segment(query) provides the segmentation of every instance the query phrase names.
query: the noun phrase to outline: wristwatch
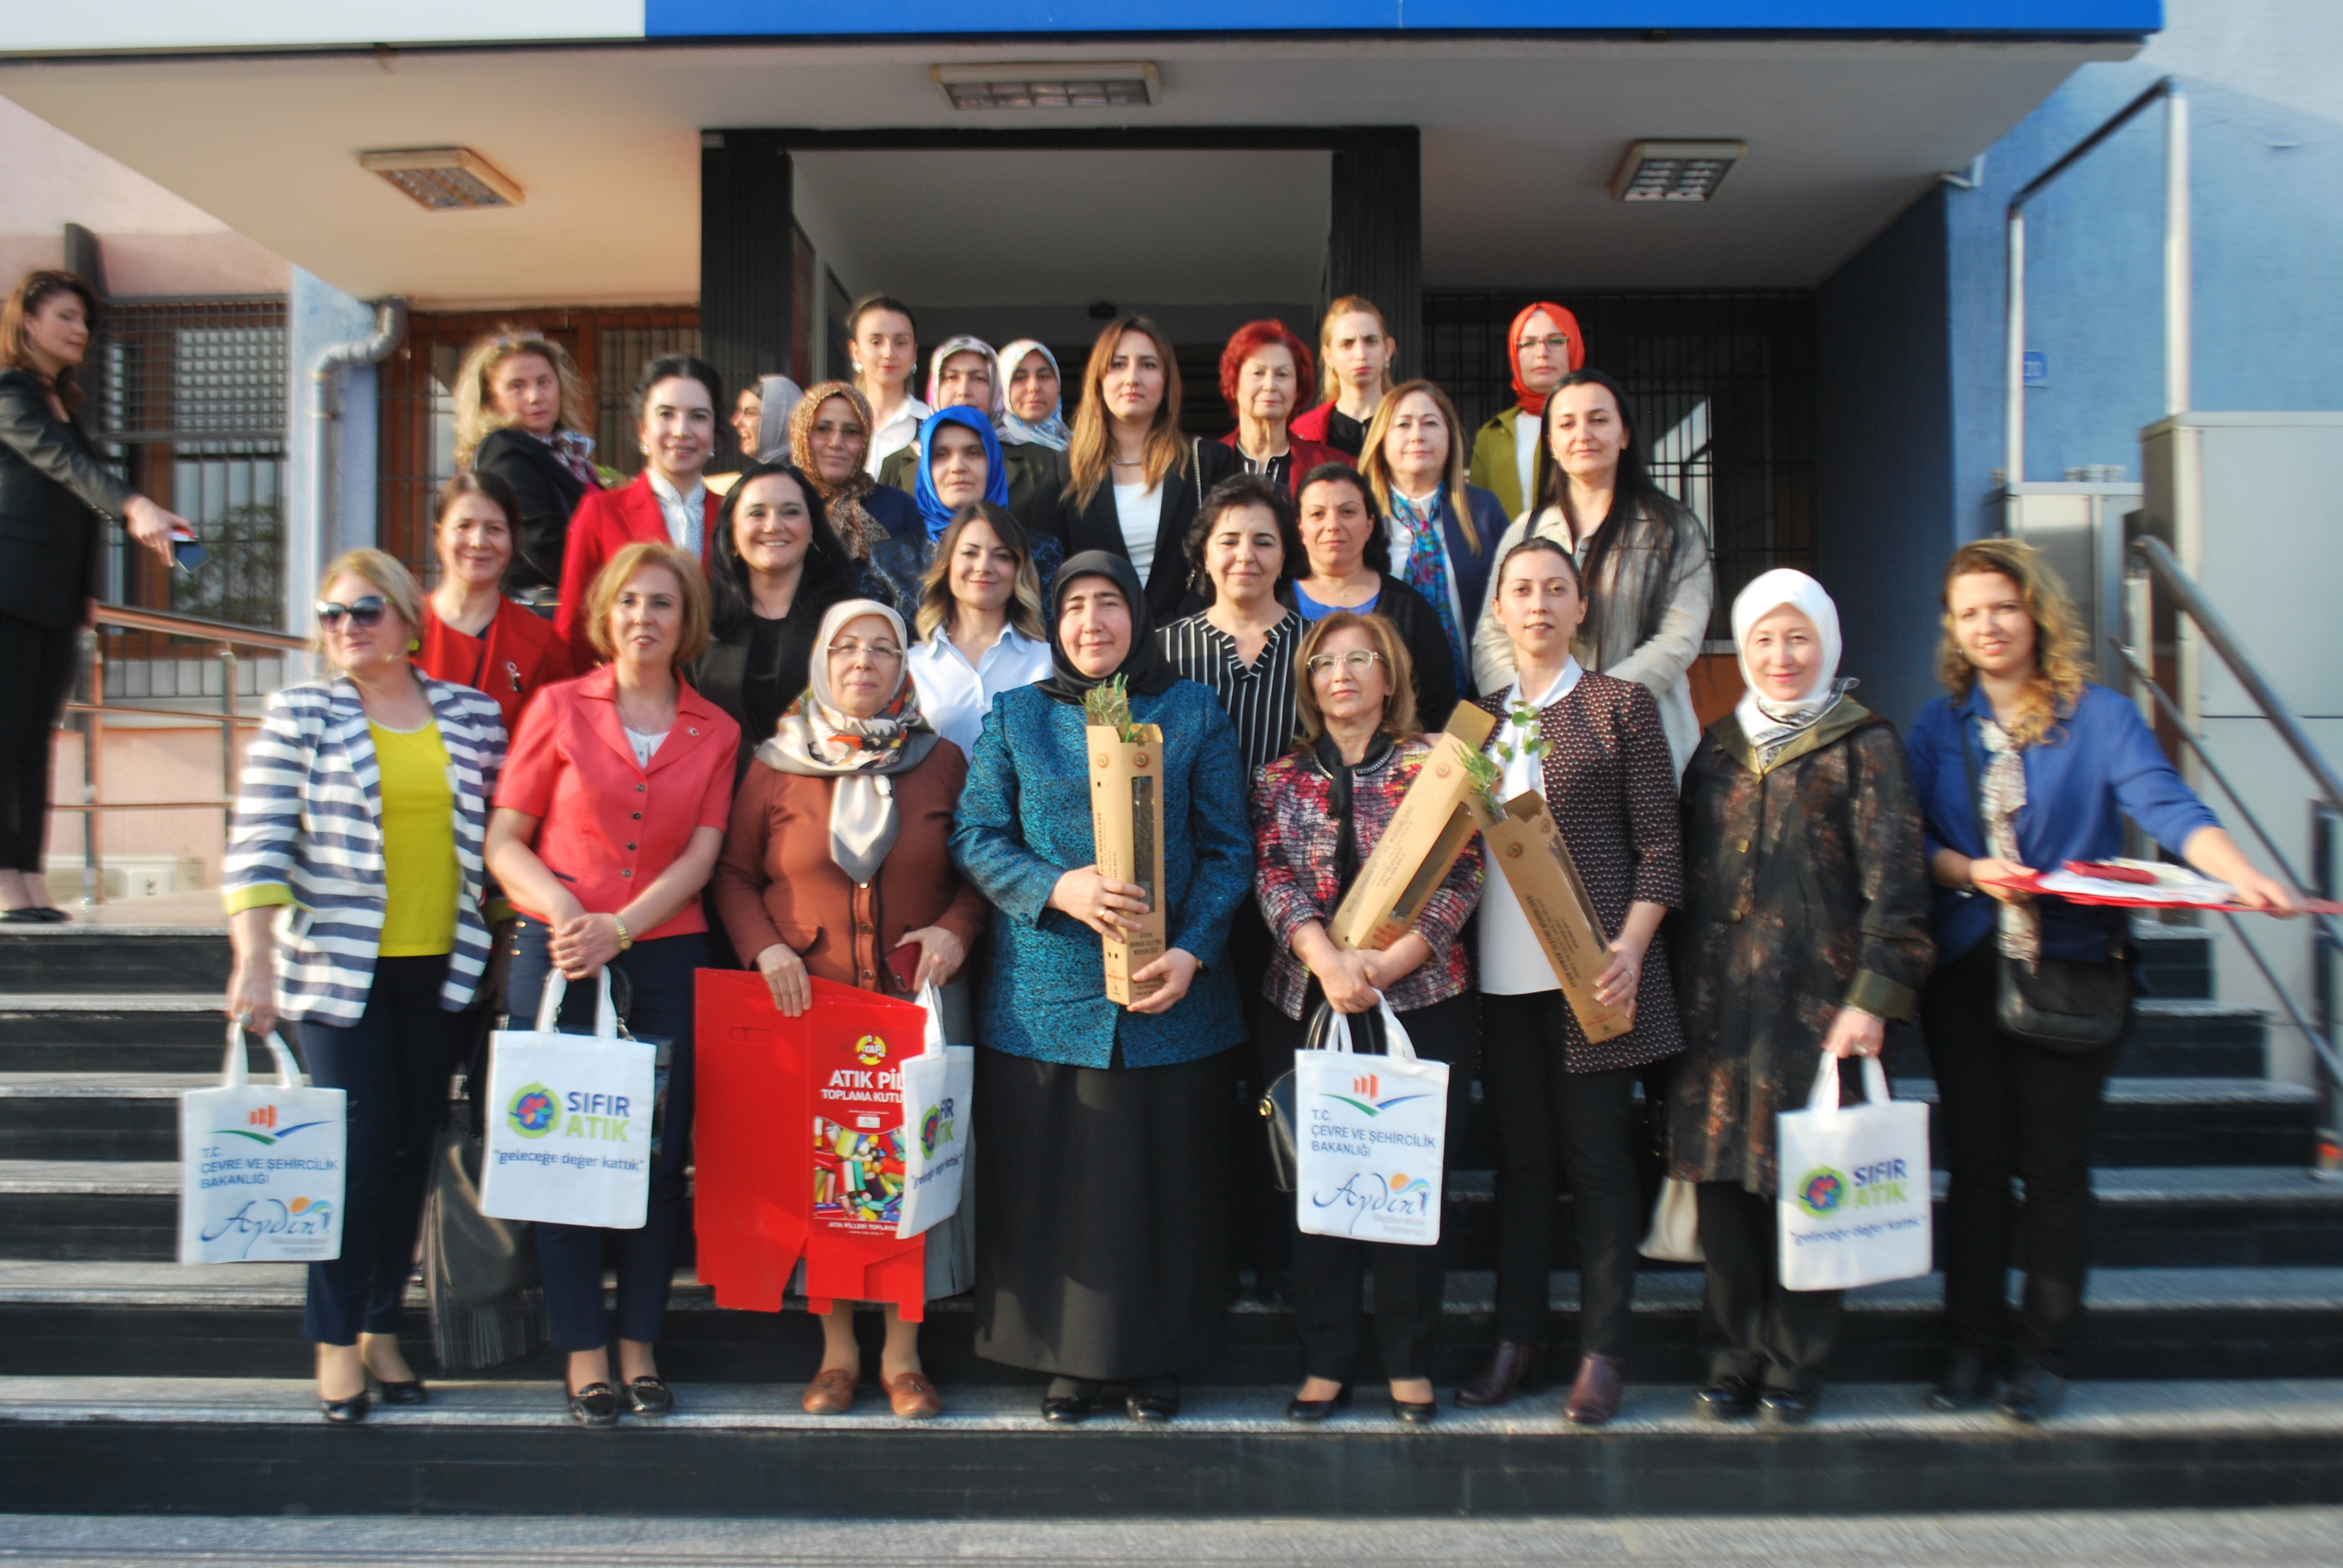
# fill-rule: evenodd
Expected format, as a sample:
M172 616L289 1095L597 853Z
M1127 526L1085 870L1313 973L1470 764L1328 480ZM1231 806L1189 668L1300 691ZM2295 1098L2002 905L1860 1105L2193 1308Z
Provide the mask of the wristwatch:
M631 948L633 941L622 915L614 911L613 917L619 950L622 953Z

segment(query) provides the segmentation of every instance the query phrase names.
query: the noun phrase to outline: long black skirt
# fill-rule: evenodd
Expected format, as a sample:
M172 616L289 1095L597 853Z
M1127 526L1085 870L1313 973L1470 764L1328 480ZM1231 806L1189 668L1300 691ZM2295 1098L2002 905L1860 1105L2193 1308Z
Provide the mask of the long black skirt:
M1116 1382L1178 1373L1204 1366L1219 1351L1227 1303L1228 1168L1232 1052L1168 1067L1094 1069L1035 1061L981 1048L978 1052L977 1141L985 1151L977 1168L976 1351L990 1361L1056 1375Z

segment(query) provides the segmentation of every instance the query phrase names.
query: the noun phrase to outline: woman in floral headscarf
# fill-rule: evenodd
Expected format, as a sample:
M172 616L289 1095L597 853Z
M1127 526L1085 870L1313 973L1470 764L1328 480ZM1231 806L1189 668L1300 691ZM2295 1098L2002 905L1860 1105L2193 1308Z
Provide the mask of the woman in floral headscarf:
M988 904L954 868L947 844L967 767L959 747L942 744L920 712L916 686L906 678L906 628L896 611L870 598L837 603L822 618L804 697L760 747L736 799L726 848L712 882L713 901L734 946L766 980L779 1010L796 1018L811 1003L810 977L907 997L931 982L942 991L947 1035L969 1039L965 987L957 981L969 950L985 925ZM903 1322L890 1304L880 1378L896 1416L917 1420L940 1413L942 1402L920 1364L917 1323ZM840 1414L850 1408L861 1369L850 1311L825 1315L822 1365L801 1400L808 1413ZM928 1299L959 1293L972 1282L970 1233L961 1215L925 1233ZM919 958L907 986L885 961L896 950L917 945Z
M869 561L874 543L891 538L917 540L926 532L912 498L902 490L880 485L864 469L874 415L865 397L850 382L828 380L810 388L789 417L788 461L809 479L820 497L825 515L844 544L851 559Z

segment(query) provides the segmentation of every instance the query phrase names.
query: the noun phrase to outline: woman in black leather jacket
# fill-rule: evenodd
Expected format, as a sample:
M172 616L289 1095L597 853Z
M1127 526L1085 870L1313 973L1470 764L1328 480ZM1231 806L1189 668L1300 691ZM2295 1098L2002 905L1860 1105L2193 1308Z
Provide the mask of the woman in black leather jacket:
M174 530L193 538L186 520L135 491L97 457L70 415L81 399L74 372L87 352L96 312L95 290L73 273L42 270L27 274L0 307L0 923L62 922L68 917L53 906L42 872L51 762L49 739L73 681L77 629L89 622L103 560L100 517L118 518L133 538L170 562Z

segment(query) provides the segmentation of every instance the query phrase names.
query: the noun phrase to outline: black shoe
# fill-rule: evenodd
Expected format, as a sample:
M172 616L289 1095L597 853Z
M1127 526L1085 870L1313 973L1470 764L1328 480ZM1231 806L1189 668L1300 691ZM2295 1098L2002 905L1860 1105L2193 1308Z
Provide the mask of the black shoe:
M1419 1402L1403 1401L1393 1395L1391 1400L1391 1412L1394 1419L1404 1423L1420 1426L1431 1423L1437 1417L1437 1401Z
M46 923L58 924L71 922L72 917L65 911L53 906L42 906L35 911L40 920Z
M1339 1388L1337 1393L1330 1398L1322 1400L1305 1400L1297 1396L1289 1402L1286 1411L1287 1419L1295 1422L1312 1423L1326 1421L1337 1408L1347 1408L1352 1404L1353 1393L1352 1386L1346 1383Z
M649 1375L633 1379L626 1385L625 1395L628 1410L637 1416L654 1418L666 1416L674 1409L674 1399L671 1389L659 1376Z
M1994 1380L1984 1357L1976 1352L1965 1351L1956 1353L1925 1402L1931 1410L1948 1412L1972 1410L1985 1403L1992 1393Z
M2055 1415L2063 1403L2066 1388L2066 1380L2039 1367L2024 1367L2006 1383L1996 1405L2003 1416L2030 1425Z
M1724 1422L1748 1419L1756 1412L1760 1398L1759 1389L1747 1379L1728 1375L1695 1392L1694 1402L1695 1412L1709 1420Z
M568 1403L572 1419L584 1427L599 1428L615 1426L619 1420L620 1403L617 1391L608 1382L598 1382L568 1395Z
M1759 1397L1759 1407L1768 1424L1779 1426L1803 1426L1812 1418L1820 1402L1820 1389L1796 1390L1766 1388Z
M1176 1376L1149 1380L1129 1392L1126 1397L1126 1411L1131 1420L1148 1422L1168 1422L1177 1416L1181 1409L1180 1380Z
M419 1405L427 1402L428 1392L422 1379L397 1382L375 1378L369 1373L370 1380L383 1402L387 1405Z
M41 910L34 907L26 906L0 911L0 923L25 924L43 924L51 923Z
M1082 1423L1093 1412L1099 1392L1099 1384L1088 1381L1060 1377L1052 1381L1046 1390L1041 1404L1041 1416L1050 1424L1072 1425Z
M356 1424L366 1421L371 1402L368 1394L363 1388L358 1393L347 1399L336 1400L319 1399L318 1404L325 1420L333 1424Z

